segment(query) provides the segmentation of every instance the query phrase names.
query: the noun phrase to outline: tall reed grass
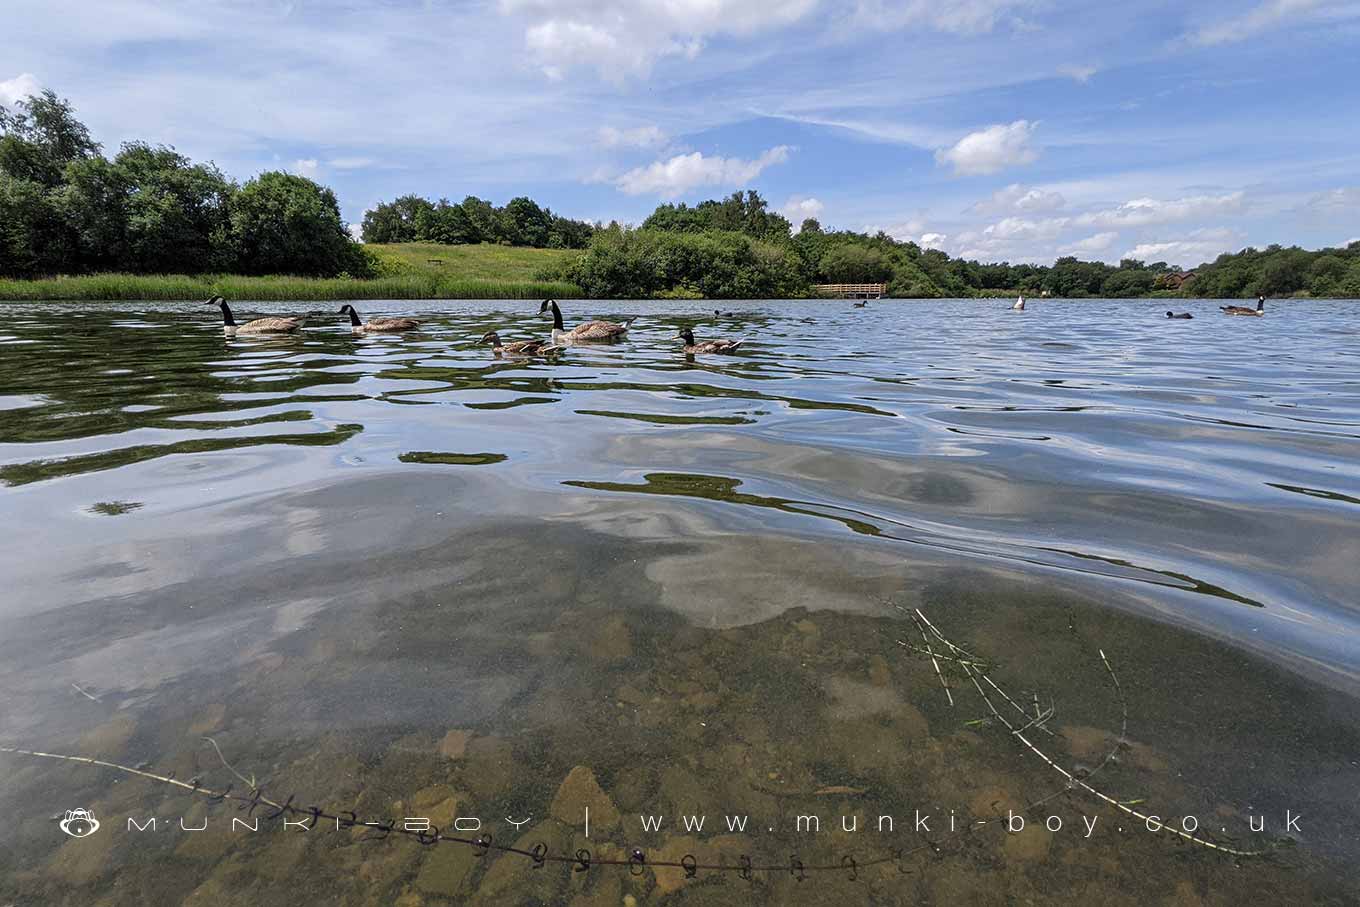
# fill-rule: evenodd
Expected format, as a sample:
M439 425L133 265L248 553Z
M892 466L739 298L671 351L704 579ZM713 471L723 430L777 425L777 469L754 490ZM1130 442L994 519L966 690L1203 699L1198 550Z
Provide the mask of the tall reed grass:
M394 299L505 299L582 298L583 290L571 283L472 279L422 274L410 274L366 280L340 278L329 279L280 276L252 277L229 275L134 275L113 273L25 280L0 279L0 300L202 300L219 293L229 299L254 301Z

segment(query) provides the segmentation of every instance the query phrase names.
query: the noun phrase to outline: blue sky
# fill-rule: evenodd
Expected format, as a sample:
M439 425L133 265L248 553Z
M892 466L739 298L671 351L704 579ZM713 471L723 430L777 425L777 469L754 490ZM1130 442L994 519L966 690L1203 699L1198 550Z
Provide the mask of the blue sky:
M694 201L753 186L796 223L813 213L829 228L874 229L981 260L1048 261L1063 253L1114 261L1126 255L1188 265L1252 244L1338 245L1360 236L1360 0L1228 0L1219 3L1061 0L746 0L531 0L335 2L328 0L7 0L0 40L0 104L44 86L70 98L108 152L132 138L172 145L195 159L212 160L237 179L283 167L331 185L351 222L375 203L409 192L457 200L472 193L500 203L524 193L568 216L638 222L661 200Z

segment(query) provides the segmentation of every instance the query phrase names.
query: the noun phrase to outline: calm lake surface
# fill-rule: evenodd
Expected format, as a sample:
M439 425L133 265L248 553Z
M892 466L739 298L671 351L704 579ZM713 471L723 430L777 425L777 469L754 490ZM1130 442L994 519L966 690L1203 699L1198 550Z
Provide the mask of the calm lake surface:
M254 780L270 797L370 818L477 819L498 844L655 862L862 865L859 871L741 873L558 864L352 829L231 828L236 806L118 770L0 752L0 904L283 903L425 904L876 903L1354 903L1360 781L1360 301L1280 301L1262 319L1221 317L1212 301L1175 302L1195 320L1167 321L1165 301L1040 301L1014 315L1003 301L746 302L704 303L566 302L566 321L639 315L625 343L573 347L555 361L495 357L477 338L494 328L508 341L547 333L533 302L356 303L362 315L416 314L424 329L411 335L355 337L331 305L294 338L225 337L216 309L199 304L7 304L0 311L0 746L90 757L239 794ZM1066 782L995 719L963 666L903 646L951 651L910 618L916 610L986 667L1015 703L990 696L1039 749L1110 797L1178 827L1187 816L1219 844L1270 856L1237 858L1161 833ZM747 336L741 355L685 357L673 335L684 325L703 338ZM102 827L87 839L64 836L56 819L89 808ZM236 317L307 312L320 305L241 303ZM948 835L949 812L982 826ZM913 830L915 810L935 815L928 834ZM1005 833L1010 812L1029 818L1024 833ZM823 831L798 829L796 816L816 814Z

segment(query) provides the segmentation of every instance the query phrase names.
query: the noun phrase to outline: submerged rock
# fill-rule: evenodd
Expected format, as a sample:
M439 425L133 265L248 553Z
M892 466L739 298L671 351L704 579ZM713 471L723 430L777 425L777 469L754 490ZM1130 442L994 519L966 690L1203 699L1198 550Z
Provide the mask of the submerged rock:
M585 810L589 806L592 832L597 829L603 833L619 826L621 816L613 801L599 785L592 771L586 766L578 765L570 771L556 793L549 810L550 816L573 827L584 822Z

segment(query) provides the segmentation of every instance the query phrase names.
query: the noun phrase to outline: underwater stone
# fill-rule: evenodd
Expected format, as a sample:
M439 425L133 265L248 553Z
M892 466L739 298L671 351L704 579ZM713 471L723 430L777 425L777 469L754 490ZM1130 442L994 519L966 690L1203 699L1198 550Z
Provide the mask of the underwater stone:
M572 826L583 823L586 806L590 809L591 829L603 832L616 828L621 820L621 815L613 802L599 785L592 771L586 766L578 765L570 771L559 788L549 810L550 816Z

